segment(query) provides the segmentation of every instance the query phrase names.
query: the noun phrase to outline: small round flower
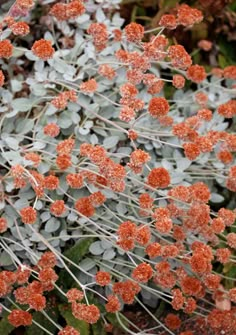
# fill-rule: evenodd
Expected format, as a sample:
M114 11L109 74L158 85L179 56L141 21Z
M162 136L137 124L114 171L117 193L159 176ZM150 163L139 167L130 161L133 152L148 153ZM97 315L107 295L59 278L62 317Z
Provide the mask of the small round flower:
M53 252L47 251L49 252L44 252L44 253L40 258L40 259L37 264L40 268L53 268L56 264L57 261L55 256Z
M103 65L100 65L98 69L98 73L103 76L110 80L111 80L116 76L116 72L113 68L106 64L101 64Z
M75 209L81 214L87 217L90 217L94 215L95 211L95 210L92 204L91 203L91 199L90 201L89 197L83 197L79 199L78 199L75 204Z
M59 169L64 170L65 170L72 165L71 158L71 156L67 154L62 154L64 155L58 155L56 159L56 163Z
M163 218L155 222L155 226L156 228L160 233L167 234L170 232L173 226L173 223L171 219L169 218Z
M29 9L33 7L34 3L34 1L32 0L16 0L16 3L20 8L25 9Z
M149 227L144 225L143 225L139 227L137 231L136 239L135 239L138 244L139 242L139 244L144 246L145 245L148 243L151 237L151 232Z
M27 302L29 305L29 307L37 311L39 311L43 310L46 306L46 299L43 295L39 294L30 294L27 300Z
M207 106L208 99L208 95L206 93L202 92L198 92L194 95L194 99L198 105L199 104L201 107L205 108L206 104Z
M43 283L44 284L50 284L56 282L58 278L58 276L52 268L45 268L41 270L40 269L38 276L39 281Z
M211 41L202 39L202 41L201 39L198 43L198 47L203 50L206 51L210 51L212 49L213 43Z
M187 70L186 74L187 78L194 82L195 83L201 83L206 77L206 73L204 67L199 65L191 65Z
M185 78L181 75L177 74L173 76L172 83L173 86L178 89L182 89L185 85Z
M36 222L37 217L37 213L35 209L33 207L29 206L30 207L26 207L20 210L21 219L23 223L28 224L32 224Z
M168 172L165 168L161 167L157 168L154 168L149 174L147 178L147 184L152 187L155 188L167 188L170 183L170 176Z
M86 93L92 93L96 91L98 86L96 81L94 80L96 79L91 79L87 81L80 84L79 89L80 87L81 92Z
M208 109L202 109L197 112L197 116L202 120L207 121L211 121L212 117L212 111Z
M204 284L208 289L216 291L214 290L218 289L220 284L221 278L219 275L211 274L211 273L204 276Z
M184 152L185 156L190 160L195 160L201 153L201 152L198 145L194 143L185 143L183 144Z
M234 232L230 233L227 235L227 243L230 248L236 249L236 233L232 233Z
M106 196L100 191L99 191L92 193L89 197L89 198L93 207L97 207L103 205L106 200Z
M166 14L162 16L159 22L159 25L165 28L170 29L175 29L177 25L176 17L174 15L170 14Z
M8 228L7 221L4 217L1 217L0 220L0 233L4 233L7 229Z
M189 6L186 4L182 4L178 7L177 12L177 20L179 24L186 26L191 26L196 23L200 23L203 19L203 15L201 11L195 8L193 8Z
M173 67L182 69L184 70L188 68L192 63L191 56L190 56L182 45L173 45L169 47L167 51L171 61Z
M231 118L235 116L236 114L236 100L229 100L229 101L225 103L220 105L218 108L218 113L224 117L227 118Z
M39 40L34 42L34 43L31 49L34 55L45 61L46 60L52 58L55 52L55 50L52 46L52 42L48 40L42 39Z
M144 35L144 27L141 25L134 22L133 22L129 24L124 28L127 41L132 42L137 42L141 41Z
M173 330L179 329L181 325L181 321L179 317L177 315L170 313L166 316L166 317L164 321L166 326L170 329Z
M30 32L29 25L25 22L17 22L13 24L10 27L10 28L12 31L14 35L24 36L28 34Z
M69 302L79 301L83 300L84 296L84 293L81 291L75 288L73 288L69 290L66 295Z
M207 185L205 183L201 182L197 182L189 187L189 188L191 195L190 195L193 200L196 201L203 202L207 203L210 199L211 198L211 194L209 189Z
M184 304L185 299L180 289L174 289L170 292L174 295L173 296L171 304L173 308L173 309L178 310L182 309L182 308Z
M133 279L134 279L139 282L144 283L148 282L149 278L150 280L153 274L153 270L151 266L149 264L145 263L141 263L134 269L131 275Z
M80 335L80 332L76 330L76 329L71 326L67 325L67 326L59 331L57 335Z
M55 216L60 216L64 214L66 210L65 204L63 200L57 200L55 201L50 206L50 212Z
M156 257L161 256L161 245L159 243L155 242L154 242L150 244L146 247L145 251L147 255L151 258L155 258Z
M9 323L15 327L24 326L28 326L32 324L32 316L29 312L21 310L19 310L15 309L11 311L8 317L8 319Z
M221 150L223 151L219 151L217 154L217 158L223 163L226 164L230 164L233 160L233 156L231 152L227 150Z
M0 86L1 88L4 84L5 77L1 69L0 72Z
M100 312L98 308L98 307L93 304L91 305L85 306L83 311L82 314L82 319L86 322L90 324L93 324L97 322L100 317Z
M68 185L72 188L78 188L78 189L83 187L83 175L78 173L72 174L73 173L66 175L66 181Z
M71 153L74 148L75 144L75 140L71 138L69 139L67 139L60 142L58 144L56 147L56 150L59 155L64 155L71 154Z
M136 114L134 109L127 106L124 106L120 111L119 115L119 119L125 122L129 122L133 120L134 119L135 119Z
M109 273L104 271L98 271L96 274L95 279L97 284L99 284L101 286L105 286L109 284L110 284L111 280L111 277Z
M53 123L49 123L51 124L46 125L43 129L44 134L51 137L56 137L58 136L60 132L60 128L57 124Z
M235 65L232 65L225 67L223 71L224 78L229 79L236 80L236 67Z
M161 97L155 97L151 99L149 103L148 110L149 112L152 117L160 117L164 116L168 113L169 109L169 105L167 100L165 98Z
M53 190L57 189L59 185L59 178L55 176L51 175L44 177L44 186L46 189Z
M0 277L0 297L2 297L8 293L8 286L5 281L6 280L2 280Z
M107 298L107 302L105 306L106 311L109 313L113 313L117 312L121 309L121 305L119 300L117 296L113 295L109 295Z
M131 129L128 131L128 138L132 140L136 140L138 137L138 133L135 131Z
M88 33L88 34L92 35L94 45L97 51L101 51L106 47L109 35L108 36L108 31L106 25L103 23L91 23L87 31Z
M230 226L233 225L236 219L236 213L235 213L231 210L225 208L221 208L218 212L218 216L223 219L223 221L226 226Z
M236 302L236 288L233 288L229 290L229 297L231 301Z
M12 56L13 50L13 46L9 40L4 40L0 41L0 58L10 58Z
M137 88L132 84L130 83L126 83L121 86L120 87L120 95L125 98L131 98L135 97L138 93L138 92Z
M216 250L216 255L217 261L223 264L227 263L228 262L229 262L231 254L230 250L227 248L220 248Z
M212 219L211 226L212 229L215 234L219 234L224 232L225 228L225 226L224 222L222 218L219 217L217 218Z

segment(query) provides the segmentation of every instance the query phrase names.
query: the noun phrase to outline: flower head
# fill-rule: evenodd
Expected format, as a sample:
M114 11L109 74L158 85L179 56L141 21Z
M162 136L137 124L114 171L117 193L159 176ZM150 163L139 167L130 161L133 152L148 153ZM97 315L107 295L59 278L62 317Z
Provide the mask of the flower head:
M52 58L55 52L55 50L52 46L52 42L48 40L42 39L39 40L34 42L34 43L31 49L34 55L38 57L43 60L46 60Z

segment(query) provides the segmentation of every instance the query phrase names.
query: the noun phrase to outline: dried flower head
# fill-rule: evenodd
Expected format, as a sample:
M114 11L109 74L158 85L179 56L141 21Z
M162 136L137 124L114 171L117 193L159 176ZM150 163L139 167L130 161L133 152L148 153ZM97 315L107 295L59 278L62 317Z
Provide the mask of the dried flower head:
M23 223L28 224L32 224L36 222L37 217L37 213L35 209L33 207L29 206L30 207L26 207L20 210L21 219Z
M168 102L165 98L159 97L155 97L151 99L149 103L148 110L151 116L156 117L161 117L166 115L167 114L169 110L169 106Z
M137 23L133 22L129 24L124 28L127 41L132 42L137 42L141 41L144 35L144 27Z
M29 312L21 310L19 310L15 309L11 311L8 317L8 319L9 323L15 327L24 326L28 326L32 324L32 316Z
M165 168L161 167L157 168L154 168L149 174L147 178L147 184L152 187L155 188L165 188L169 186L170 182L170 176L168 172Z
M52 46L52 42L48 40L42 39L39 40L34 42L34 43L31 49L34 55L45 61L46 60L52 58L55 52L55 50Z

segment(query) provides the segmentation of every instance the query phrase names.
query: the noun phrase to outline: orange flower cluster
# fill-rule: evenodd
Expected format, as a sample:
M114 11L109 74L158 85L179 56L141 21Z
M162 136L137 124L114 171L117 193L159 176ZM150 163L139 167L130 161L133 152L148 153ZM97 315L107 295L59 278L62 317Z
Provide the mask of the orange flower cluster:
M113 285L113 291L114 293L119 295L125 304L132 304L134 300L136 294L137 294L140 292L141 288L138 283L135 282L131 280L126 280L128 281L115 283Z
M201 11L195 8L192 8L186 4L181 4L177 9L177 18L178 24L180 24L186 26L191 26L197 23L200 23L203 19L203 15Z
M111 80L116 76L116 71L110 66L106 64L101 64L103 65L100 65L98 69L98 73L108 79Z
M106 311L110 313L114 313L120 310L121 309L121 305L118 297L114 295L108 295L107 300L107 302L105 306Z
M83 187L84 183L84 179L82 174L78 173L72 174L73 173L66 175L66 181L68 185L72 188L78 188L78 189Z
M0 233L4 233L7 229L8 228L7 221L4 217L1 217L0 220Z
M11 25L10 24L10 29L11 29L14 35L25 36L28 34L29 34L30 30L29 25L25 22L16 22Z
M151 158L149 154L146 152L140 149L136 149L138 150L133 151L130 156L130 161L127 165L130 167L133 172L137 174L142 172L143 168L143 165L147 163Z
M12 56L13 52L13 46L9 40L4 40L0 41L0 58L10 58Z
M87 30L88 34L92 35L94 45L97 51L101 51L106 48L106 47L108 40L108 33L106 25L102 23L92 23Z
M131 275L133 279L134 279L139 282L143 283L147 283L149 279L151 279L153 274L153 270L151 266L147 263L141 263L133 270Z
M94 80L96 79L91 79L87 81L82 83L79 87L82 92L85 93L94 93L97 89L98 86L96 81Z
M168 52L168 56L170 59L173 67L185 70L186 69L191 66L192 62L190 55L186 52L185 48L181 45L173 45L169 47L167 51Z
M78 0L72 0L72 1L66 4L61 3L57 3L51 8L50 13L52 15L59 21L64 21L77 18L77 17L82 15L85 11L85 8L82 2Z
M0 87L2 87L4 85L5 77L1 69L0 72Z
M32 224L36 222L37 218L37 213L35 209L33 207L29 206L30 207L26 207L20 210L21 219L23 223L28 224Z
M140 195L139 198L140 212L139 212L141 216L147 216L149 215L149 211L147 210L151 210L153 205L154 200L148 193L144 193Z
M104 286L109 285L111 281L111 277L109 273L104 271L98 271L96 274L95 279L97 284L101 285L99 286Z
M81 291L75 288L73 288L69 290L66 295L68 300L68 301L72 303L73 302L79 301L79 302L83 300L84 296L84 293Z
M66 210L65 204L63 200L57 200L55 201L51 204L49 209L51 213L55 216L60 216L64 214Z
M87 305L80 303L72 302L72 314L73 314L75 318L79 319L91 324L96 323L100 317L100 312L97 306L93 305Z
M149 103L148 110L151 116L156 118L165 116L168 112L169 110L169 106L168 102L165 98L159 97L155 97L151 99Z
M160 168L156 168L152 169L147 178L147 184L152 187L155 188L165 188L169 186L170 182L170 176L168 172L165 168L159 167Z
M8 317L8 319L9 323L15 327L24 326L28 326L32 324L32 316L29 312L21 310L19 310L15 309L11 311Z
M48 40L42 39L39 40L34 42L34 43L31 49L34 55L45 61L53 57L55 50L52 46L52 42Z
M133 22L129 24L124 28L127 41L132 42L140 42L142 39L144 35L144 27L141 25L134 22Z
M58 333L58 335L80 335L80 332L76 330L76 329L71 326L67 325L65 328L61 329Z
M61 93L56 97L51 100L52 105L56 108L60 110L65 109L67 106L69 101L74 102L78 101L77 100L77 96L75 91L74 90L70 90ZM54 129L56 127L54 125L53 128L50 126L52 129L52 133L56 133L59 131ZM50 132L50 130L48 127L48 131ZM54 137L56 136L51 136Z

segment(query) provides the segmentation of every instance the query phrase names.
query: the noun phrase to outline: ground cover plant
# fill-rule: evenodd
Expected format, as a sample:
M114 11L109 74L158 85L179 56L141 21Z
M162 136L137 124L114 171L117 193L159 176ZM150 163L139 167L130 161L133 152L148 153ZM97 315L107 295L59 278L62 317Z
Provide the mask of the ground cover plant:
M25 334L94 335L124 330L130 334L167 334L198 335L180 316L197 321L202 327L217 334L233 335L236 324L235 253L236 242L235 219L236 164L235 160L236 138L234 121L236 113L236 67L232 65L214 68L209 72L201 65L194 63L184 47L176 41L166 37L166 33L181 26L188 29L204 20L203 12L186 4L177 5L174 13L162 15L156 28L148 30L138 23L133 22L125 25L117 10L120 1L73 1L65 2L18 0L2 6L0 53L1 134L0 143L0 247L0 284L1 310L0 333L8 335L15 329L24 329ZM136 303L153 321L152 326L141 328L121 312ZM207 47L207 41L202 41L203 47Z

